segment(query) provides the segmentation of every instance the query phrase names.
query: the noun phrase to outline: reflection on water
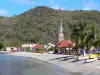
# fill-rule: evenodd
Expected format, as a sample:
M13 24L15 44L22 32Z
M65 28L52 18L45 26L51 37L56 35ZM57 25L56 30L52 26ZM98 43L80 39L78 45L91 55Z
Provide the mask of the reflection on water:
M0 75L70 75L66 73L65 72L65 71L59 67L54 65L39 61L34 59L35 60L27 59L29 58L20 57L5 55L0 55Z

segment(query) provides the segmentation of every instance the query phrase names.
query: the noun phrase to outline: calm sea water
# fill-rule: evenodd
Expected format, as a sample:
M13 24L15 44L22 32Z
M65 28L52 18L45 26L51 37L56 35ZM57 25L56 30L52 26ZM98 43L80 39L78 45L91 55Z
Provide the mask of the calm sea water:
M1 54L0 57L0 75L70 75L70 74L60 67L59 67L55 65L51 64L36 60L37 59L26 58L22 57L12 56Z

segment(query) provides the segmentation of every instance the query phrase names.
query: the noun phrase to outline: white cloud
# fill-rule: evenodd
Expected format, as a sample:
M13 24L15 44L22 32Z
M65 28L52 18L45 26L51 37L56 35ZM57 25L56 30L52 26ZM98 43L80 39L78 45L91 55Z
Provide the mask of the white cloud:
M34 2L31 0L10 0L8 1L15 2L21 4L25 4L32 5L36 2Z
M0 16L6 15L8 12L8 11L1 9L0 10Z
M84 6L83 10L90 10L95 9L93 10L98 9L98 4L93 1L94 0L90 0L87 2L82 3L84 4Z
M52 8L58 10L59 9L64 10L64 8L62 8L58 5L60 4L56 4L52 6Z
M84 6L83 10L90 10L90 8L85 8Z
M56 4L52 6L52 8L57 9L59 9L59 4Z
M61 2L65 1L63 0L48 0L49 2L49 6L54 9L58 10L59 9L64 10L64 8L62 8L62 6Z

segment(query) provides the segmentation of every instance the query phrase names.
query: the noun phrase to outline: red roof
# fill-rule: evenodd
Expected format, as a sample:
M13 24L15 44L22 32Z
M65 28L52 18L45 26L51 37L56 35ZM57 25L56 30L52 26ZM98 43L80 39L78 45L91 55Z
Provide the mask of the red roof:
M63 40L59 42L56 46L57 48L64 47L68 47L70 43L70 40Z
M37 44L33 47L36 48L44 48L39 44Z

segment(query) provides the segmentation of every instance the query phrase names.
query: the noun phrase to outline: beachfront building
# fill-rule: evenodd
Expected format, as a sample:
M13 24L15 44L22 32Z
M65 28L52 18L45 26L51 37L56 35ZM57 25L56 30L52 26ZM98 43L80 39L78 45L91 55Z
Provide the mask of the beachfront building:
M55 45L51 43L46 43L48 44L42 46L49 52L47 53L51 53L50 54L54 53Z
M36 52L40 51L44 51L44 47L43 49L42 45L34 43L30 43L26 44L23 44L22 47L23 48L27 51Z
M47 43L47 44L43 46L44 48L48 50L48 48L49 50L52 46L54 49L55 45L51 43Z
M27 44L23 44L22 47L23 48L24 48L30 47L35 49L44 48L39 44L34 44L36 43L32 44L31 43Z
M11 52L16 52L17 51L17 47L6 47L6 51Z

